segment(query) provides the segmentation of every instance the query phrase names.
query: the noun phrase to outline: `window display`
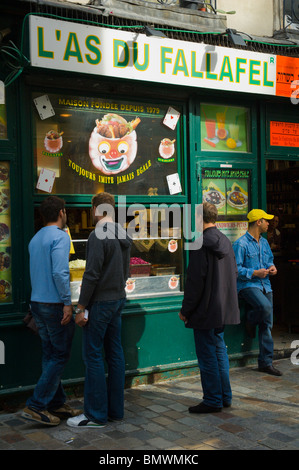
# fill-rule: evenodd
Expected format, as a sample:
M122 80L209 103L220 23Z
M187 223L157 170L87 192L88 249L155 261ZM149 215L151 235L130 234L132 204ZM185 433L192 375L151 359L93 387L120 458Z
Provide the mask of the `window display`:
M36 192L44 191L56 194L94 194L105 190L113 194L158 196L171 194L167 177L180 171L179 157L180 153L180 111L166 105L106 100L101 98L79 97L51 94L45 95L47 99L35 92L31 97L35 100L36 110L33 104L34 122L34 157L36 169ZM45 119L37 103L41 97L52 109L51 116ZM53 185L48 185L49 178L53 180ZM172 119L176 122L174 126L170 123ZM43 177L45 171L47 176Z
M183 244L181 226L175 226L175 219L164 209L159 209L155 215L154 210L146 208L128 215L124 225L133 240L131 252L130 267L130 276L127 281L126 290L128 298L141 297L149 297L155 295L164 295L182 292L183 256ZM70 255L70 266L72 301L76 302L79 297L81 282L85 266L85 257L86 243L90 232L94 229L92 222L90 209L85 208L67 208L69 232L73 243L73 251ZM127 214L131 213L127 209Z
M250 122L249 109L238 107L205 104L201 104L200 110L201 118L201 149L211 151L242 152L250 152L249 135L249 126Z

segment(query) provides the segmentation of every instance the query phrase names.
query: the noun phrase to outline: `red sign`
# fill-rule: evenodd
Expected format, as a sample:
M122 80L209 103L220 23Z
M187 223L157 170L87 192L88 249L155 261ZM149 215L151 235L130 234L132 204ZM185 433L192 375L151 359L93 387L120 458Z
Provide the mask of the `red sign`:
M293 123L274 121L270 121L270 146L293 147L299 147L299 123Z

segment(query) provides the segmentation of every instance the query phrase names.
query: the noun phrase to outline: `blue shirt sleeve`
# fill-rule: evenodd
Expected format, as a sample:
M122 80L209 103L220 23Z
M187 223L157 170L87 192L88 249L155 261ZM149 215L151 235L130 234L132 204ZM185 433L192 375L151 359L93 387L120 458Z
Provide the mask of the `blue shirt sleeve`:
M248 280L252 279L253 271L254 273L254 268L248 267L244 267L245 253L245 247L243 246L239 243L235 243L233 246L234 251L238 270L238 279L243 280Z
M62 301L66 305L71 305L70 279L69 270L69 260L70 244L70 240L69 236L63 233L63 236L56 239L53 242L51 253L52 267L52 275L57 289Z

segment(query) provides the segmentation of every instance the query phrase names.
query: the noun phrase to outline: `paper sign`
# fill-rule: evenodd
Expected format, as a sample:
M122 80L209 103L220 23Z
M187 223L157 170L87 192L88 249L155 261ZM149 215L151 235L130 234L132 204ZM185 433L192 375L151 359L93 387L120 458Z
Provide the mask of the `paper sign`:
M53 185L55 180L56 173L53 171L48 169L42 168L39 177L36 188L43 191L50 193L52 192Z
M55 112L52 106L49 98L48 95L44 95L34 99L34 101L35 105L39 114L41 119L44 120L55 115Z
M170 194L176 194L182 192L181 183L180 184L179 174L177 173L170 175L167 176L167 180Z
M294 123L274 121L270 121L270 146L295 147L299 147L299 123Z
M178 111L171 107L169 107L162 123L171 129L174 130L176 126L180 116L180 114Z

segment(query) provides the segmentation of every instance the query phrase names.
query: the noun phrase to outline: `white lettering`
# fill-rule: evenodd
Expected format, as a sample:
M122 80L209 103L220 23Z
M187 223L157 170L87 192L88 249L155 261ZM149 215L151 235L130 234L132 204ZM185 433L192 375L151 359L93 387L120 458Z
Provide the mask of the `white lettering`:
M296 340L291 343L291 348L294 348L298 346L298 350L297 348L291 355L291 361L293 365L299 365L299 340Z

